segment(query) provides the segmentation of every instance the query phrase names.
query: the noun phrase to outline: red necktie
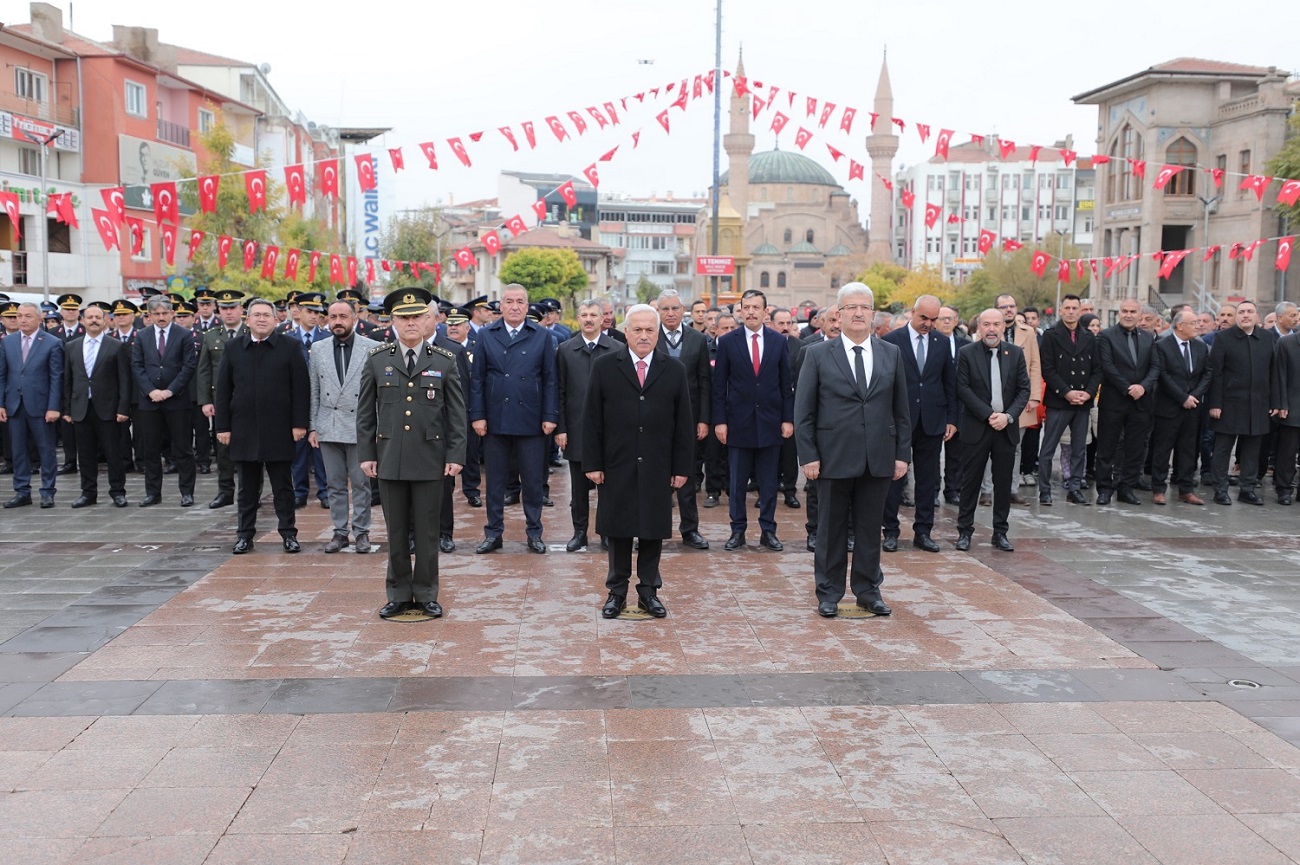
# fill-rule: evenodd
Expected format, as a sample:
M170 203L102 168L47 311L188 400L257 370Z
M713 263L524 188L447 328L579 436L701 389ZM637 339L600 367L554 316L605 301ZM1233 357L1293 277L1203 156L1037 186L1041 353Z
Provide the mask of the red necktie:
M759 377L760 371L759 334L756 333L752 335L752 363L755 376Z
M1072 344L1077 344L1077 330L1071 330L1070 332Z
M647 363L643 360L638 360L636 363L637 372L640 386L644 388L646 376Z

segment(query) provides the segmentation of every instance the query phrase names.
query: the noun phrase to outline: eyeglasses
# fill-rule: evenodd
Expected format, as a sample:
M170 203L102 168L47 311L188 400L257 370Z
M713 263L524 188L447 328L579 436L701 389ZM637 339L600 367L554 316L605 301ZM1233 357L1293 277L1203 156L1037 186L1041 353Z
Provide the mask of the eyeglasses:
M1012 303L1010 304L1001 304L995 307L1002 310L1011 309L1016 309L1018 304Z
M874 307L872 305L860 304L845 304L840 307L841 313L847 313L870 312L874 311Z

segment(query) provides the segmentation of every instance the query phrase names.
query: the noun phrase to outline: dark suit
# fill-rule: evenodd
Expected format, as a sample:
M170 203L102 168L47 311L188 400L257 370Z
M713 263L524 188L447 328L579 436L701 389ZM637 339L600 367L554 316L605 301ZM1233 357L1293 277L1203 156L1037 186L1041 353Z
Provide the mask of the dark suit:
M88 336L72 340L65 344L66 359L64 370L64 415L71 418L76 442L82 494L93 501L97 496L98 456L101 449L106 459L110 496L125 496L125 469L121 454L121 438L117 416L129 416L134 385L130 368L130 348L101 331L91 375L87 376L84 351Z
M1198 455L1198 433L1201 416L1200 405L1210 384L1209 349L1202 340L1192 337L1187 346L1191 361L1190 369L1181 349L1178 337L1172 331L1156 341L1153 354L1157 378L1154 400L1155 434L1152 461L1152 489L1158 494L1166 491L1172 453L1173 461L1173 480L1181 495L1195 491L1195 472ZM1184 405L1190 395L1198 400L1197 407L1189 409Z
M776 532L775 504L779 475L779 453L783 441L781 424L793 422L793 395L788 344L784 336L765 326L759 331L762 347L761 362L757 376L753 370L751 341L754 334L742 326L718 339L712 382L712 425L727 425L730 480L729 507L732 534L745 531L747 524L746 491L750 477L756 478L759 489L759 524L763 531Z
M462 492L467 500L472 496L480 496L482 458L482 438L472 431L467 418L467 430L466 461L458 478ZM471 332L464 343L457 343L465 351L472 377L472 367L477 348L477 339ZM465 381L466 389L466 404L468 407L468 390L471 378L467 377ZM376 334L373 338L380 339Z
M944 443L942 490L946 500L950 502L959 496L961 481L961 437L959 433ZM952 359L955 367L957 353L962 347L971 343L971 339L955 330L950 338L940 337L944 344L944 349ZM1037 453L1033 455L1036 462Z
M1286 412L1288 416L1276 418L1277 428L1277 453L1274 465L1274 485L1278 494L1290 493L1295 487L1297 454L1300 449L1300 332L1293 331L1278 340L1274 356L1273 397L1271 401L1273 407Z
M933 530L935 500L939 490L940 459L947 425L956 426L958 413L955 366L948 350L948 340L933 331L922 337L908 325L887 333L883 340L898 347L906 379L912 426L911 453L916 486L913 533L927 535ZM897 537L900 527L898 513L906 480L906 476L892 483L886 501L882 524L884 533ZM922 338L926 349L924 370L918 367L915 347L918 337Z
M443 334L439 334L431 341L434 345L452 354L455 359L462 395L463 405L468 403L470 380L470 364L469 355L465 347ZM456 484L456 477L446 477L443 482L442 501L440 515L440 535L450 538L454 535L454 509L453 494ZM448 412L449 404L444 401L444 424L449 422Z
M1154 417L1154 395L1158 374L1153 358L1155 338L1148 332L1136 327L1130 331L1117 324L1102 331L1097 340L1098 356L1103 378L1099 401L1096 460L1096 479L1099 493L1118 489L1119 493L1130 492L1139 484ZM1145 394L1134 401L1127 389L1135 384L1143 387ZM1123 453L1119 452L1122 437Z
M314 475L317 488L317 498L323 503L328 502L328 481L325 471L323 457L319 449L312 448L305 438L297 443L295 454L291 467L295 498L306 499L310 492L310 475ZM295 326L284 331L285 336L297 342L303 353L304 362L310 362L310 347L319 341L332 338L331 331L322 327L316 327L311 332Z
M996 349L990 349L981 341L964 345L958 353L957 370L957 393L963 407L959 427L962 444L962 482L957 526L959 533L972 533L979 491L986 464L992 462L993 505L992 526L994 534L1008 532L1012 476L1016 451L1020 438L1019 416L1028 403L1031 391L1024 351L1013 343L1001 341ZM1008 424L1001 430L995 430L988 421L995 411L992 401L992 351L997 351L1002 412L1008 416Z
M597 337L592 350L588 351L586 337L580 334L562 344L556 358L559 412L556 433L568 436L564 450L571 476L570 510L574 534L587 534L590 518L590 492L594 485L586 477L582 458L583 438L583 412L592 366L596 359L624 347L607 336L602 334Z
M704 458L705 443L694 435L697 424L709 425L712 407L712 369L707 337L693 328L684 320L682 324L682 334L678 348L673 349L665 333L661 330L655 352L662 356L676 357L685 366L692 413L692 439L695 443L691 470L684 485L676 491L679 513L679 531L682 536L699 530L696 474Z
M778 491L784 493L797 493L800 473L798 464L796 439L792 436L782 443L780 458L780 469ZM791 376L792 386L797 386L798 374L798 359L804 345L799 337L787 333L786 338L790 354L792 375Z
M217 372L226 347L230 341L229 329L222 325L210 329L205 333L201 346L195 375L197 400L201 407L205 405L215 405L215 395ZM217 442L215 446L217 469L218 492L233 498L235 494L235 467L227 446ZM234 328L236 338L248 333L248 327L241 323Z
M60 410L64 361L63 341L39 328L33 335L26 363L22 358L23 335L19 330L0 342L0 397L8 416L8 430L11 437L14 492L20 496L30 496L30 448L34 445L38 454L42 497L51 497L56 494L57 463L54 425L45 421L46 412Z
M848 537L851 529L856 539L850 581L851 590L859 601L879 600L882 580L879 528L896 461L910 461L911 417L905 373L898 348L875 337L868 338L873 358L865 389L857 382L840 337L804 349L796 400L796 434L800 464L819 462L818 495L820 509L815 556L816 590L819 602L838 603L844 595L848 562Z
M1040 358L1044 381L1043 400L1046 410L1046 418L1041 438L1039 461L1039 500L1050 497L1053 460L1062 435L1067 428L1071 431L1071 453L1070 476L1063 485L1067 491L1077 492L1081 489L1086 471L1086 448L1092 400L1077 406L1065 399L1069 391L1083 391L1093 398L1101 381L1101 372L1092 332L1080 327L1071 330L1061 321L1043 333L1040 342Z
M1210 354L1211 383L1206 396L1209 411L1221 409L1221 417L1208 422L1215 435L1212 463L1212 480L1216 493L1227 494L1229 464L1235 443L1240 467L1240 491L1253 492L1258 483L1260 445L1270 430L1269 412L1272 392L1274 335L1261 327L1255 327L1249 335L1238 326L1219 332Z
M197 365L197 354L192 332L173 323L167 329L164 355L159 355L157 338L159 328L152 326L138 333L132 348L131 367L137 390L136 409L133 415L138 441L139 461L144 472L146 496L160 496L162 485L160 456L164 435L170 439L173 459L177 468L179 490L182 495L193 495L195 478L190 410L191 404L188 387ZM160 403L155 403L148 397L152 390L168 390L173 396Z

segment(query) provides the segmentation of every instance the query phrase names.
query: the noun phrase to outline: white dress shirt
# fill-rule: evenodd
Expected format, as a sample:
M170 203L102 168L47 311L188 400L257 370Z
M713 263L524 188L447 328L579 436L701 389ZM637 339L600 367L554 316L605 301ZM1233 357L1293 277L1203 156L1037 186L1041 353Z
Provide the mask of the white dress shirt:
M855 357L854 346L859 345L863 347L862 356L867 382L870 383L873 367L873 354L870 335L863 343L857 344L853 343L847 336L842 334L841 340L848 362L849 368L852 372L855 368Z

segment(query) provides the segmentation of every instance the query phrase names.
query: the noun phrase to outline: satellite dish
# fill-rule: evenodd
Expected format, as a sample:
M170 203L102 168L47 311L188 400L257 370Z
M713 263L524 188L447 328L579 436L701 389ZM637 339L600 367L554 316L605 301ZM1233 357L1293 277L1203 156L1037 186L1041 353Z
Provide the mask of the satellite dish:
M269 76L272 68L269 63L263 62L257 67L263 76Z

